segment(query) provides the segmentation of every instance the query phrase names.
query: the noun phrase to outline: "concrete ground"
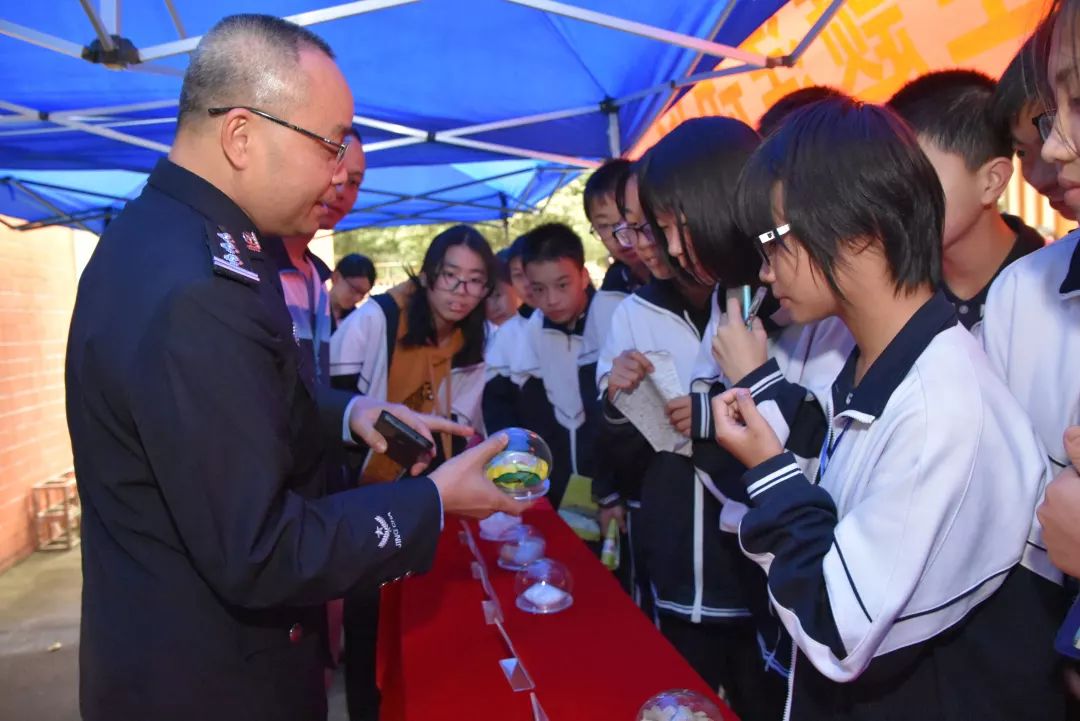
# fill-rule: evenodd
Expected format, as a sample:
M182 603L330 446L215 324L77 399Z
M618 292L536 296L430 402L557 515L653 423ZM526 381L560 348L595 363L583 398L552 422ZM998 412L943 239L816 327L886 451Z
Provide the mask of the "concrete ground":
M71 551L39 552L0 576L0 719L14 721L78 721L78 644L81 586L81 553L76 549ZM343 689L339 674L330 693L330 721L347 721Z

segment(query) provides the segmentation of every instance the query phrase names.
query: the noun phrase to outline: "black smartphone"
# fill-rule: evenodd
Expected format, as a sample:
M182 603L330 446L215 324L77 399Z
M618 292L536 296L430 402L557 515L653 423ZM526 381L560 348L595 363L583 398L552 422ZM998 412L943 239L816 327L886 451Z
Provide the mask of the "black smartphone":
M386 411L382 411L373 428L387 440L387 449L385 453L389 458L406 469L410 468L424 455L430 452L434 447L433 443L395 416Z

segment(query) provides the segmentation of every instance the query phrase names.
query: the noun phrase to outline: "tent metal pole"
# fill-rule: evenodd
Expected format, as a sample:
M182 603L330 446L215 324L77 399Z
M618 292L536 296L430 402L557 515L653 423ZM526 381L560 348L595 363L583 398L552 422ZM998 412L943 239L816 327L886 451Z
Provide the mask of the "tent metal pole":
M404 136L426 140L429 140L430 132L412 127L358 115L353 115L353 122L364 126L389 132Z
M808 48L824 29L827 24L832 20L843 4L845 0L833 0L814 24L805 36L788 57L786 64L791 65L798 61Z
M75 58L82 59L83 46L79 44L20 25L0 18L0 35L4 35Z
M621 145L620 124L618 112L618 106L612 105L612 107L606 111L608 118L607 136L609 149L609 156L612 158L619 158L622 152Z
M129 198L88 190L34 180L32 181L8 176L0 179L0 183L13 181L17 181L33 188L41 188L62 191L64 192L116 201L128 202Z
M116 48L109 33L94 7L89 0L79 0L92 25L105 52L111 52Z
M439 132L440 137L458 137L517 127L590 114L599 111L596 104L563 110L518 117L503 120L451 129Z
M419 0L356 0L356 1L288 16L283 19L306 26L412 3ZM151 46L139 50L140 61L144 62L183 54L191 51L197 46L202 36L196 36Z
M59 127L38 128L22 130L0 131L0 137L21 137L41 135L59 134L67 132L79 132L73 128L63 126ZM97 124L93 127L106 128L138 127L171 123L175 122L176 118L155 118L151 119L109 122ZM37 121L37 118L27 119Z
M500 192L499 197L501 209L501 217L504 244L509 245L510 239L509 215L507 207L507 197L505 193Z
M473 140L468 138L450 137L444 138L436 133L433 140L451 145L495 153L548 161L583 168L594 168L600 165L597 161L541 151L520 148L499 144Z
M99 0L99 10L101 19L108 34L113 35L119 35L121 32L121 12L122 0Z
M51 117L60 117L102 115L163 109L178 106L179 100L174 99L113 106L104 106L51 112Z
M80 130L85 132L163 153L169 153L170 146L112 130L62 118L53 118L46 114L42 119L56 124ZM37 111L6 101L0 100L0 109L26 114L33 114L39 117Z
M164 0L166 6L178 35L182 39L186 38L187 34L181 18L176 8L173 0Z
M507 0L505 1L563 16L667 43L713 56L738 59L744 62L764 65L768 62L765 56L730 46L605 14L573 6L554 0Z
M80 221L72 221L69 215L50 201L39 194L26 187L23 183L16 179L10 179L10 184L25 194L43 207L56 215L64 218L86 231L94 233L89 227Z
M652 127L655 121L667 111L678 96L679 86L673 83L664 86L667 91L666 96L650 115L648 119L642 126L647 129ZM707 37L710 39L714 38L720 33L737 4L737 0L727 0L727 3L716 23ZM688 66L684 78L690 76L706 54L699 52Z
M377 152L394 148L420 144L427 142L425 138L408 137L404 138L400 138L363 144L363 149L366 154Z

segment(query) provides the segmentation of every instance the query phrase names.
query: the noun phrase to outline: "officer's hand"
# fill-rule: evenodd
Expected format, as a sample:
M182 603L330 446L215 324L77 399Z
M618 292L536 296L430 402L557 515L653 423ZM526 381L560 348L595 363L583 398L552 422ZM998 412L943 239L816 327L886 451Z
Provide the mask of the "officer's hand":
M629 350L622 353L614 359L611 371L608 378L608 399L613 402L617 393L622 392L632 393L646 376L654 371L654 366L644 354L635 350Z
M374 427L382 411L388 412L419 433L434 444L433 432L445 432L465 437L471 436L474 432L470 427L455 423L439 416L416 413L404 405L389 403L361 396L353 406L349 421L352 432L377 453L384 453L387 448L387 441ZM431 461L432 456L429 454L417 462L410 470L410 474L415 475L423 471Z
M484 475L483 466L507 447L508 437L500 432L473 448L447 461L429 475L441 495L444 512L476 518L485 518L497 511L519 515L531 505L514 500L501 491Z

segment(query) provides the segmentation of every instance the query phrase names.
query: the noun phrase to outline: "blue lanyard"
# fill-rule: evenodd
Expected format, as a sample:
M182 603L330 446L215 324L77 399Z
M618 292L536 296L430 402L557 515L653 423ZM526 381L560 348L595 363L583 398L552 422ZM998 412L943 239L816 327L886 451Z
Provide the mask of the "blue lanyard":
M849 417L845 425L830 447L828 435L823 444L819 458L818 479L818 485L824 478L826 469L840 444L847 431L851 426L853 419Z

